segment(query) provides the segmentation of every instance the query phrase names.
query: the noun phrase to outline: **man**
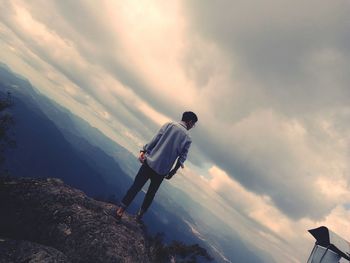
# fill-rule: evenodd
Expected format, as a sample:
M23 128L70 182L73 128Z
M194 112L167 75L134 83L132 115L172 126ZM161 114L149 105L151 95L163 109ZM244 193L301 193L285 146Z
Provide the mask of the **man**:
M142 164L136 176L132 185L127 192L121 202L116 214L116 219L121 219L124 212L147 181L150 179L151 181L142 205L136 216L136 221L141 221L142 217L151 204L158 189L164 178L171 179L180 167L184 168L184 164L191 144L191 139L187 131L194 127L198 119L195 113L188 111L183 113L181 122L170 122L163 125L159 131L148 144L146 144L140 152L139 160ZM172 168L177 158L176 166L172 169Z

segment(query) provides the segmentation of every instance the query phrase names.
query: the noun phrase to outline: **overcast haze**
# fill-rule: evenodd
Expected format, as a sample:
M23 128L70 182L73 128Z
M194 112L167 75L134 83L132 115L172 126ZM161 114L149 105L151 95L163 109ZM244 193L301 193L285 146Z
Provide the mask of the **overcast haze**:
M344 237L350 237L348 223L350 219L349 165L350 119L350 3L346 1L301 0L231 1L50 1L12 1L0 0L0 61L27 78L40 91L85 119L136 155L140 147L147 142L164 122L179 119L183 111L192 110L198 114L199 124L191 131L193 142L187 165L170 183L184 190L194 201L207 204L207 209L216 213L244 244L259 248L257 255L264 261L269 254L277 262L305 262L314 242L305 230L325 224ZM210 231L220 231L214 225ZM188 207L189 213L197 214Z

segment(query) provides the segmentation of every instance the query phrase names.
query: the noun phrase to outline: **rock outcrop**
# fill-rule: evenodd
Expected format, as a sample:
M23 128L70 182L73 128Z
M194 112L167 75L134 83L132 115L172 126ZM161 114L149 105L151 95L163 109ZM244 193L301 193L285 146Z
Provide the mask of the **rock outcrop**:
M51 247L47 247L39 244L27 241L21 241L14 240L0 239L0 263L16 263L20 262L41 263L68 263L70 262L66 256L61 252Z
M120 223L114 217L116 206L112 204L97 201L86 196L83 192L68 186L58 179L0 178L0 262L98 262L104 263L113 262L151 262L146 236L143 226L137 223L130 215L126 215ZM23 261L18 261L19 258L26 259Z

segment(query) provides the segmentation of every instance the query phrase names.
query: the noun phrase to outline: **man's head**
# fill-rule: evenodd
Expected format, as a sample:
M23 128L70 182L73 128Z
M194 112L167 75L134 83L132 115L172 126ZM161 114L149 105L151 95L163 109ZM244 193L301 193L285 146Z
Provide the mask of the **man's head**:
M196 123L198 120L198 118L196 114L190 111L187 111L183 113L182 117L182 121L186 123L187 129L188 130L189 130L194 127Z

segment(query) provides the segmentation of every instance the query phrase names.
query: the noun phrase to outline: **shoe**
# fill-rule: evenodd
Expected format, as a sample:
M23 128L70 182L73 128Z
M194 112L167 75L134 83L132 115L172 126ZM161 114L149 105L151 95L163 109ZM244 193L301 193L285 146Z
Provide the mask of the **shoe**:
M135 218L136 222L139 223L143 223L142 216L143 218L143 212L142 214L140 210L136 215Z
M125 208L121 207L119 207L116 212L116 216L115 216L118 221L121 220L123 214L125 210Z

